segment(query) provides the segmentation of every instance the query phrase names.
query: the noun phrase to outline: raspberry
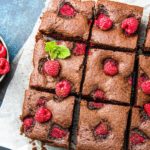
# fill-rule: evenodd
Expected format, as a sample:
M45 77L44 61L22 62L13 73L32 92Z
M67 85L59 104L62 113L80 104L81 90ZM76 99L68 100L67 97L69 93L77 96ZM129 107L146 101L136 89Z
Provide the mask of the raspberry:
M58 61L54 60L48 60L50 61L46 61L43 66L43 70L45 74L46 73L48 75L53 76L51 77L55 77L59 74L60 68L60 63Z
M144 137L137 133L132 133L130 137L130 140L131 144L135 145L143 143L145 141Z
M139 23L137 19L134 17L129 17L131 18L127 18L122 22L121 27L124 31L125 29L125 32L128 34L126 35L131 35L135 33L137 31Z
M149 104L145 104L144 107L144 109L147 115L150 117L150 102Z
M2 75L7 74L10 70L10 66L8 62L5 58L0 58L0 75Z
M102 123L100 123L96 128L94 132L96 136L104 136L108 135L109 130L108 132L108 126L106 124Z
M56 94L59 98L60 97L64 98L68 96L71 91L71 85L67 80L63 80L59 82L56 84L56 90L55 88L56 92Z
M74 49L73 48L73 53L76 55L84 55L85 54L86 46L85 44L77 43L76 44L76 45Z
M0 43L0 58L5 58L7 54L7 53L6 49L2 43Z
M66 136L67 134L67 132L66 131L61 129L57 127L55 127L51 130L50 135L50 137L58 139L58 138L62 138Z
M32 124L33 126L34 119L30 117L25 119L24 118L23 125L25 131L26 131L31 128Z
M144 93L149 95L150 93L150 80L146 80L148 81L143 82L141 85L142 90Z
M40 107L45 105L46 101L47 100L43 98L39 98L37 101L37 106L39 106Z
M104 14L100 14L96 20L95 21L95 25L98 27L102 30L108 30L112 27L113 23L111 19L107 16Z
M51 119L52 115L50 111L46 108L42 107L40 107L36 112L35 116L35 120L41 123L45 122Z
M113 76L117 74L118 72L118 65L116 61L112 59L106 59L104 63L104 72L106 75Z
M144 75L143 75L139 77L138 80L138 88L140 88L143 82L147 81L148 79L148 77Z
M97 91L93 92L92 97L93 95L94 100L101 99L105 99L105 93L101 90L95 90Z
M103 107L105 105L101 103L91 102L89 102L88 105L89 108L92 109L99 109Z
M75 15L75 11L73 7L68 4L64 4L60 9L59 11L62 16L64 16L71 17Z

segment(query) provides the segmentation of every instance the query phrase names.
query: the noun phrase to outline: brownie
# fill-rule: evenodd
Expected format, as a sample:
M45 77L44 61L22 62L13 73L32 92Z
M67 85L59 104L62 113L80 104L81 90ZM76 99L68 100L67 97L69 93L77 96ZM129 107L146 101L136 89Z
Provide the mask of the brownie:
M145 42L144 49L144 51L150 51L150 16L149 19L147 29Z
M137 108L133 108L132 111L132 117L130 130L129 147L130 150L149 150L150 148L150 127L149 129L150 123L150 118L148 117L147 116L143 109Z
M123 21L128 18L133 17L137 20L137 23L134 19L134 22L136 22L136 27L137 29L137 24L141 22L141 18L143 10L143 8L136 6L129 5L117 2L110 1L106 0L100 0L96 3L96 7L95 22L92 30L91 43L97 47L98 46L104 47L105 48L109 48L113 49L118 48L118 50L133 51L136 49L137 42L138 36L138 29L132 34L130 35L125 32L124 31L121 26ZM98 26L97 25L97 20L100 14L105 15L107 18L103 20L100 25L103 27L105 27L106 28L102 29ZM130 26L129 24L124 27L127 28ZM106 24L106 20L107 22L112 24ZM134 28L130 27L132 28L130 31Z
M139 58L139 63L138 72L137 91L137 101L136 105L141 106L143 106L145 103L150 102L150 94L145 93L143 90L143 88L142 88L144 83L149 82L150 76L150 65L149 67L150 61L150 57L148 56L140 55Z
M47 90L55 89L56 84L61 81L64 80L68 80L71 84L72 88L71 92L76 92L78 93L80 89L80 83L82 76L82 72L84 55L78 55L74 54L75 47L76 49L78 44L79 46L80 44L81 43L76 43L65 41L57 41L58 46L59 45L63 45L70 49L71 53L71 56L65 59L57 59L57 60L60 64L61 67L58 76L54 77L46 74L43 72L43 67L44 63L51 59L45 51L45 39L39 39L36 44L35 47L33 57L34 70L33 71L30 78L30 86L35 88L44 89L49 89ZM86 46L83 44L82 46L85 48Z
M94 6L94 2L90 1L72 0L53 0L52 5L52 6L49 10L45 12L42 18L41 24L39 28L39 31L45 34L47 34L58 39L63 39L80 40L85 41L88 39L89 33L92 17L92 9Z
M98 93L102 96L98 96L98 99L104 99L104 100L121 102L130 103L131 90L131 86L132 84L130 80L133 72L135 55L133 53L127 52L128 53L120 52L116 52L108 50L98 49L90 49L90 50L87 61L87 65L86 69L85 78L83 86L83 90L82 92L85 96L89 95L93 97L93 94L98 90L102 91Z
M21 118L23 122L22 130L27 137L38 140L43 141L49 144L49 145L67 148L69 143L70 125L71 127L74 103L75 97L71 96L64 99L60 101L57 99L55 99L55 95L49 93L36 91L34 90L26 90L25 92L25 96ZM45 108L49 110L51 114L51 118L48 118L50 120L41 120L43 119L40 113L44 113L43 112L43 110L39 110ZM47 113L44 112L47 115L44 117L47 117L49 113L45 112ZM30 124L30 119L32 122L32 124Z
M80 114L78 127L77 142L77 150L100 150L98 149L105 150L109 150L107 149L116 150L122 150L123 148L124 140L124 136L126 128L128 115L129 107L106 104L103 105L103 106L96 109L91 108L89 104L87 102L83 101L81 103L80 110Z

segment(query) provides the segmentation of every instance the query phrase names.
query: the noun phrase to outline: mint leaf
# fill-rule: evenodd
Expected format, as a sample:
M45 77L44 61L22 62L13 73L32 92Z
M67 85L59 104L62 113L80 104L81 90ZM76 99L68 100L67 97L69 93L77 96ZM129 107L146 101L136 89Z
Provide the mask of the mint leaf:
M70 56L71 55L70 50L66 47L61 45L60 47L59 45L59 51L58 58L60 59L64 59Z
M55 48L57 44L55 41L50 41L52 42L46 42L45 49L46 52L48 52Z

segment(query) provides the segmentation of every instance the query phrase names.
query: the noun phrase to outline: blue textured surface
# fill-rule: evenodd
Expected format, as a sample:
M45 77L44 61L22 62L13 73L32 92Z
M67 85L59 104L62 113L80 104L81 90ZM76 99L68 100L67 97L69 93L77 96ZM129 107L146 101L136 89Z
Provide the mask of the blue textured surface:
M41 11L44 6L44 0L0 0L0 34L4 39L8 47L10 56L10 58L11 62L18 52L18 51L22 46L27 39L31 32L39 15L40 15Z

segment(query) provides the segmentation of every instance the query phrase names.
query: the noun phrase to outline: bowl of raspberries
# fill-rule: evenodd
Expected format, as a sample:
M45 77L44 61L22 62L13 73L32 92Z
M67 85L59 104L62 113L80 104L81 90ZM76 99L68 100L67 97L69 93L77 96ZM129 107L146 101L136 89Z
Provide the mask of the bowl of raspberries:
M0 82L4 79L5 75L10 71L9 56L7 47L2 37L0 37Z

